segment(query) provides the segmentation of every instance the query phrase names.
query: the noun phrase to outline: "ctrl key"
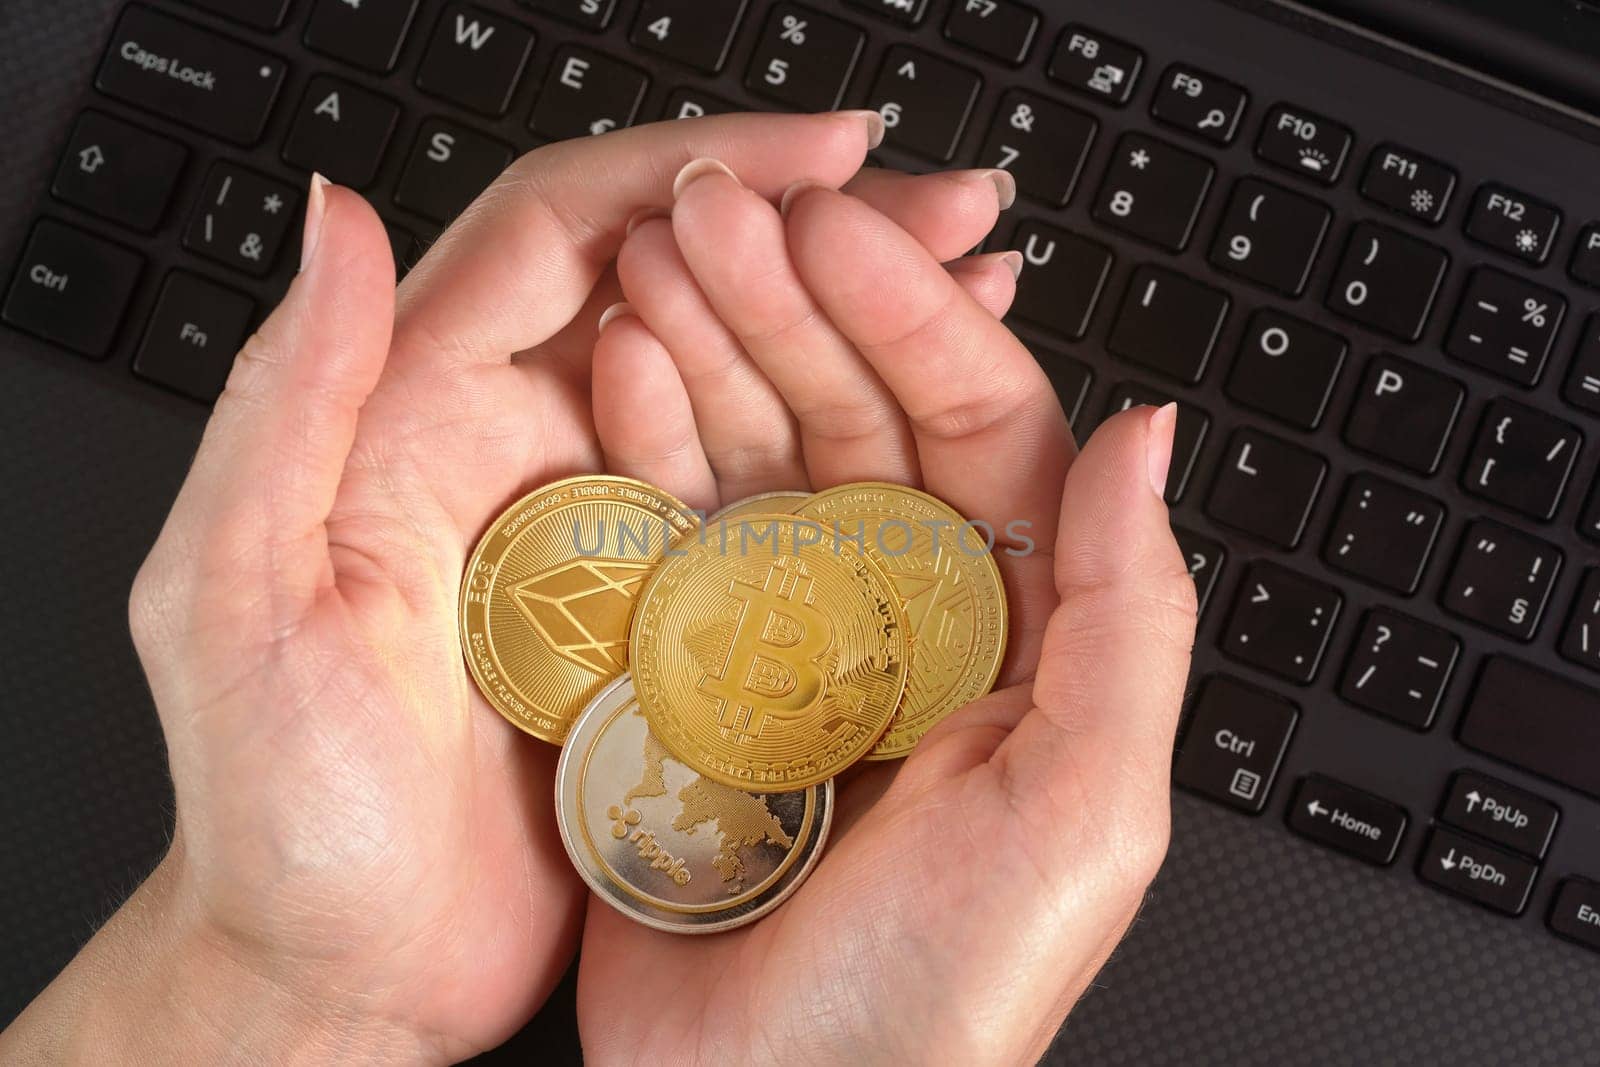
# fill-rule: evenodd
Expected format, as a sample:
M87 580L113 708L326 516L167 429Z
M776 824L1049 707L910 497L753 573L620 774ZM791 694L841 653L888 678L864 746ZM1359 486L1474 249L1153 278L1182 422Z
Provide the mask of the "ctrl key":
M1191 720L1173 768L1175 783L1225 805L1251 814L1262 811L1298 718L1298 708L1289 701L1221 674L1207 679L1194 704Z
M143 264L142 256L49 218L39 220L28 241L0 313L0 319L10 325L91 358L100 359L109 353Z

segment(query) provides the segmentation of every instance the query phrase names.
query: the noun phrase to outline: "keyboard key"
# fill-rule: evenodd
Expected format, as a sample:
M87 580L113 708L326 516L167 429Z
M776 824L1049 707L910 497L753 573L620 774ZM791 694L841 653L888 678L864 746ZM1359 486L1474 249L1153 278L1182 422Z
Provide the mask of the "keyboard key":
M514 153L510 146L443 119L424 119L395 193L395 203L443 226L452 221L513 161Z
M1235 431L1231 438L1221 467L1217 472L1207 506L1208 513L1219 522L1289 550L1299 543L1327 472L1327 465L1317 454L1248 427Z
M1564 392L1565 399L1573 405L1591 413L1600 414L1600 313L1589 317L1573 357Z
M1559 817L1559 811L1553 803L1474 771L1462 771L1455 776L1440 812L1440 820L1457 828L1535 859L1543 856L1553 836Z
M1320 422L1349 348L1344 338L1274 309L1263 309L1253 313L1240 343L1239 351L1227 383L1228 394L1243 404L1305 429L1314 429Z
M1495 400L1486 409L1463 474L1463 485L1469 492L1540 520L1553 518L1559 506L1582 443L1582 436L1575 427L1528 407L1505 400Z
M1466 393L1459 382L1414 363L1382 353L1369 362L1366 374L1345 426L1345 439L1351 446L1418 473L1430 474L1437 470Z
M1441 163L1394 144L1385 144L1376 148L1368 159L1360 190L1366 198L1405 216L1432 224L1443 220L1457 180L1456 171Z
M1538 871L1537 865L1512 854L1466 837L1443 827L1435 827L1419 859L1418 874L1424 881L1438 888L1507 915L1519 915L1525 907Z
M96 76L95 87L104 94L236 144L251 145L259 140L285 77L286 65L279 57L141 5L132 3L123 11Z
M1589 795L1600 797L1600 762L1593 755L1600 750L1600 691L1507 657L1495 656L1486 659L1462 719L1459 738L1465 745Z
M663 108L660 118L673 120L732 113L746 109L724 99L702 91L696 87L685 86L673 91Z
M1560 643L1561 654L1576 663L1594 670L1600 670L1600 568L1590 568L1576 597Z
M1600 950L1600 883L1578 878L1567 878L1561 885L1552 903L1547 922L1551 930L1559 936L1592 949Z
M1579 531L1586 537L1592 540L1600 541L1600 476L1597 476L1584 517L1580 520Z
M38 220L19 260L17 270L0 314L5 323L96 360L109 354L144 260L136 253L49 218Z
M795 4L780 3L773 7L764 26L745 79L746 89L799 110L815 112L837 108L863 50L866 35L854 25Z
M1255 148L1257 156L1268 163L1324 185L1334 185L1339 178L1353 141L1353 135L1347 127L1310 112L1280 104L1268 112Z
M1471 238L1487 246L1534 264L1544 263L1559 231L1562 216L1558 209L1503 186L1485 184L1477 192L1465 223L1465 232Z
M1397 593L1409 595L1417 590L1443 523L1446 509L1432 498L1392 482L1367 474L1352 475L1340 509L1331 525L1323 556L1330 566Z
M1427 730L1436 716L1462 647L1453 634L1384 607L1370 610L1355 643L1339 689L1340 696L1353 705L1421 730Z
M1174 434L1174 440L1164 497L1169 504L1175 504L1181 499L1197 462L1200 450L1208 432L1211 420L1206 412L1186 402L1179 405ZM1136 406L1162 407L1174 401L1175 397L1133 382L1122 382L1112 390L1103 420Z
M855 7L877 13L905 25L915 25L921 21L927 6L927 0L845 0L845 2Z
M1119 141L1092 211L1097 221L1171 251L1180 251L1186 246L1215 171L1206 159L1139 133L1127 133Z
M1566 310L1566 300L1558 293L1490 267L1474 271L1463 294L1445 346L1447 354L1520 385L1532 386L1539 380Z
M600 134L633 125L649 83L647 75L637 68L592 51L574 46L565 46L555 54L529 124L536 133L553 140Z
M1407 342L1420 338L1450 260L1444 250L1385 226L1364 222L1354 225L1328 295L1327 306L1336 313Z
M1591 287L1600 287L1600 223L1592 222L1583 227L1579 234L1569 264L1568 271L1573 280Z
M208 404L215 400L222 390L234 358L248 336L255 310L254 302L244 294L178 269L168 274L132 366L135 374Z
M1080 24L1071 24L1064 28L1048 68L1050 77L1086 94L1116 104L1126 103L1133 91L1144 60L1143 53L1129 44L1107 36Z
M1337 590L1273 563L1255 562L1247 570L1222 638L1222 650L1229 656L1287 680L1308 685L1316 675L1343 602Z
M60 162L50 191L55 198L143 232L154 231L162 220L189 153L184 145L96 111L86 111L78 118Z
M1216 586L1226 560L1226 550L1221 543L1182 527L1173 526L1173 533L1188 564L1189 573L1196 583L1197 597L1197 614L1202 616Z
M1563 560L1561 552L1551 545L1489 520L1476 520L1465 530L1458 558L1444 588L1441 603L1448 610L1503 635L1525 641L1533 639Z
M281 26L291 0L187 0L192 4L214 12L225 17L259 30L274 30Z
M604 30L608 25L616 7L616 0L524 0L539 10L555 16L582 28L597 31Z
M1011 64L1019 65L1025 61L1039 26L1039 14L1033 9L1012 0L955 0L944 27L944 35L947 40Z
M1216 76L1183 64L1175 64L1167 68L1156 90L1150 113L1159 121L1219 145L1232 143L1248 100L1248 94L1240 87Z
M1259 813L1264 807L1298 718L1298 708L1288 700L1222 674L1206 678L1195 700L1185 734L1174 761L1174 780L1178 785L1245 813Z
M719 72L725 63L748 0L643 0L629 41L645 51L658 53L693 68L712 74Z
M1385 866L1393 862L1408 822L1406 810L1387 800L1324 776L1314 774L1303 779L1288 807L1286 817L1289 828L1299 835L1371 864Z
M303 170L320 172L332 182L360 189L373 183L400 115L400 108L393 100L332 76L318 75L312 78L298 107L282 153L284 161Z
M1319 202L1258 179L1246 178L1235 184L1208 258L1218 268L1289 296L1298 296L1305 288L1313 263L1332 219L1331 212Z
M408 229L384 219L385 230L389 239L396 268L397 278L402 278L414 266L413 251L416 246L416 237Z
M880 112L886 122L888 142L934 160L947 161L953 156L983 83L977 73L923 51L905 46L893 46L885 55L884 63L868 97L867 106Z
M183 238L183 247L220 263L258 277L266 277L276 263L298 217L300 194L297 188L224 160L212 166Z
M465 4L453 4L445 8L431 38L417 74L417 85L425 92L492 117L502 115L508 108L534 44L534 34L514 21Z
M345 0L316 0L304 36L305 44L314 50L376 73L386 73L393 70L417 9L417 0L392 0L353 4Z
M1108 350L1126 360L1149 367L1178 380L1193 383L1201 379L1231 303L1226 293L1164 268L1146 265L1135 270L1107 343Z
M1072 195L1098 128L1095 120L1085 113L1023 90L1011 90L1002 99L978 159L979 165L1009 170L1015 179L1019 192L1052 207L1064 206Z
M1114 260L1109 248L1080 236L1034 220L1022 220L1013 234L1012 245L1024 255L1025 264L1009 314L1074 340L1084 336Z
M1078 360L1067 356L1053 349L1030 344L1030 349L1052 382L1069 423L1076 422L1093 377L1090 367Z

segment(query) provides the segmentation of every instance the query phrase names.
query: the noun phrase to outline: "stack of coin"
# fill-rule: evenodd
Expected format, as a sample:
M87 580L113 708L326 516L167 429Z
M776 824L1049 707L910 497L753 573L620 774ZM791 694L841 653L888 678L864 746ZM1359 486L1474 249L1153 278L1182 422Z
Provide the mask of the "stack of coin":
M468 668L486 699L516 727L563 748L557 771L555 813L573 864L597 894L636 921L675 932L713 932L752 922L782 902L816 864L833 815L834 778L857 760L904 757L943 716L989 691L999 671L1008 625L1004 589L988 538L945 503L918 490L882 483L852 483L817 493L769 492L704 518L659 489L630 479L590 475L558 482L527 495L493 522L469 559L461 592L461 639Z

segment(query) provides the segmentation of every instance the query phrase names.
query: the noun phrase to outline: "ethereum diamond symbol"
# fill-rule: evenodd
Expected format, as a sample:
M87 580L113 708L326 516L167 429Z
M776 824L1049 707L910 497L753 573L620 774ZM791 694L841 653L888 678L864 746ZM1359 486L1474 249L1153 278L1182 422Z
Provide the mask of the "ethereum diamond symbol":
M509 588L511 601L554 653L601 677L611 677L625 670L629 623L638 589L655 565L651 562L593 558L574 560L542 571Z

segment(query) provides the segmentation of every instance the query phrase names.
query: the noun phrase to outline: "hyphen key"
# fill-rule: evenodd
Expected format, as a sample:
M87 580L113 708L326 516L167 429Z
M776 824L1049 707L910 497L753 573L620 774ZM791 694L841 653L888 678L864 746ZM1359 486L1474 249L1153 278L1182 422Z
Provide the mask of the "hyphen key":
M1600 692L1510 658L1497 656L1486 659L1460 729L1460 740L1468 746L1591 795L1600 795Z
M144 6L130 4L119 21L96 78L96 87L103 93L237 144L250 145L259 140L287 70L281 58Z

